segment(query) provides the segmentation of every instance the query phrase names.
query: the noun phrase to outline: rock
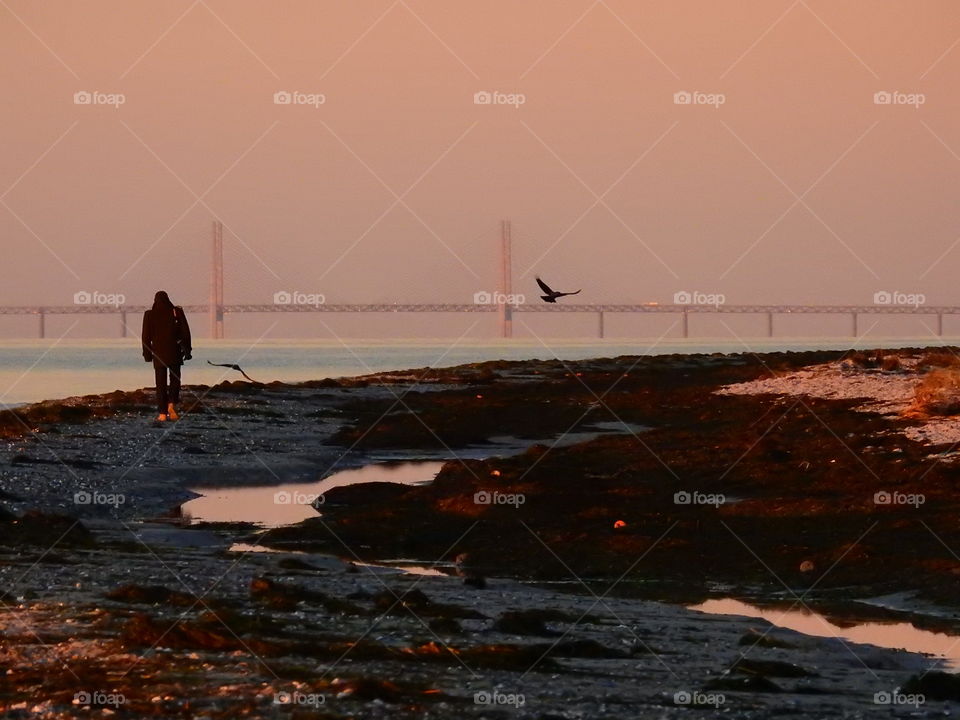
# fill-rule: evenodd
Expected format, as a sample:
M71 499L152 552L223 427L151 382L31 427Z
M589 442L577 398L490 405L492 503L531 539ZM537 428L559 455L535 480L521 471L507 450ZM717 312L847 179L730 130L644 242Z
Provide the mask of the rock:
M922 675L912 675L901 688L901 692L908 695L915 694L922 694L928 699L943 701L960 701L960 674L932 671Z
M127 646L162 647L181 649L228 651L250 651L268 654L275 654L279 651L276 646L250 638L241 640L219 623L215 626L205 627L198 623L180 620L171 627L169 621L158 621L143 613L134 616L125 624L121 632L121 638Z
M80 521L68 516L30 511L19 517L7 515L6 519L0 516L0 537L4 543L12 545L34 545L49 546L52 541L58 538L57 546L89 546L94 544L94 536Z
M750 629L738 640L738 645L743 646L754 646L768 648L796 649L797 646L785 640L780 639L768 633L762 633L754 629Z
M321 570L315 566L301 560L295 557L289 557L281 559L278 563L278 566L283 569L290 570L300 570L305 571L320 572Z
M536 609L527 611L508 611L502 614L493 625L493 629L500 632L517 635L531 635L549 637L557 636L559 633L546 627L544 619Z
M301 602L323 605L327 611L337 614L362 615L369 615L367 611L350 602L333 597L321 592L315 591L293 584L280 584L267 577L259 577L251 579L250 594L253 599L274 609L287 611L295 609Z
M140 604L171 605L181 607L191 607L200 604L200 600L188 594L157 585L146 586L133 584L127 584L119 587L107 593L106 597L111 600L123 602Z
M762 675L750 675L742 677L733 677L729 675L713 679L706 683L705 690L722 690L742 692L779 693L784 692L783 688Z
M394 502L411 491L411 486L388 482L366 482L360 484L336 487L324 493L322 501L319 499L313 504L318 510L328 506L339 506L381 504Z
M772 660L761 660L749 658L741 658L732 666L732 670L753 675L779 677L808 677L814 674L797 665L787 662Z
M0 488L0 500L4 501L15 502L23 502L24 498L18 496L8 492Z
M425 617L459 619L485 619L484 615L472 609L453 604L445 604L433 602L421 591L415 588L407 591L401 591L389 589L376 593L373 598L375 607L378 611L385 612L395 615L407 615L411 612L415 615Z
M571 658L628 658L629 654L621 650L608 647L596 641L587 639L585 640L574 640L564 641L553 644L537 644L530 647L538 648L544 653L553 656Z
M347 679L335 678L331 683L331 687L337 694L337 698L350 697L364 701L370 701L379 700L394 703L404 699L398 686L389 681L370 678L361 678Z
M459 634L463 631L461 625L454 618L434 618L430 620L428 625L431 630L439 634Z

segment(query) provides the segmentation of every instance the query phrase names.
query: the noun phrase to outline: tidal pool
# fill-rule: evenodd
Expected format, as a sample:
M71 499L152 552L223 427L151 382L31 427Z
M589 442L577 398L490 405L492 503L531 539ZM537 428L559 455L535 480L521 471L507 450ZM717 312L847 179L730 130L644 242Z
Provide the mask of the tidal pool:
M307 483L294 483L275 485L231 487L195 487L190 490L202 495L181 505L182 516L192 522L249 522L265 528L294 524L319 515L312 503L334 488L373 482L386 482L407 485L431 483L444 463L437 461L380 462L336 472L321 480Z

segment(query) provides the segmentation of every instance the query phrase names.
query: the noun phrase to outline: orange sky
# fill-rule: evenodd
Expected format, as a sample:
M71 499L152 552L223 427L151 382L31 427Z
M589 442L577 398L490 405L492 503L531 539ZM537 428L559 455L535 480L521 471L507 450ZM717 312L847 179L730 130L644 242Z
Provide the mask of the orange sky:
M574 0L533 1L385 0L258 2L239 0L7 1L0 8L0 85L4 110L0 149L0 228L6 265L0 304L69 304L78 289L121 292L140 303L162 285L181 303L206 301L209 222L217 216L227 225L227 302L268 303L278 289L323 293L329 302L470 302L475 291L495 288L497 223L504 216L515 222L515 285L532 297L534 272L563 289L585 288L582 302L669 302L679 289L724 293L730 303L870 303L878 290L924 293L930 303L958 304L960 137L960 6L949 0L806 0L698 1ZM522 106L474 104L474 92L523 93ZM123 94L122 106L74 104L77 91ZM679 90L723 95L722 106L674 104ZM323 94L322 105L276 105L276 91ZM877 91L919 94L923 105L874 104Z

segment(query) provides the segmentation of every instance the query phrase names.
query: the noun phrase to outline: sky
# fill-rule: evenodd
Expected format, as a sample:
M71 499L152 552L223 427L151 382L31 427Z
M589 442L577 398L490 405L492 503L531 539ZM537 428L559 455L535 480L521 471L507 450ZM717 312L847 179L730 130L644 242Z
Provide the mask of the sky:
M171 0L161 3L132 0L3 0L0 4L0 93L0 235L5 263L0 305L69 305L78 291L123 295L128 304L145 304L161 286L182 305L207 302L212 220L225 224L226 303L270 304L278 291L323 295L327 303L471 303L474 293L498 289L500 219L512 221L514 290L535 302L537 273L561 290L584 288L576 303L670 303L678 292L720 295L730 304L872 304L877 292L921 296L927 305L960 305L955 271L960 258L960 6L953 0L659 0L496 0L480 3L457 0ZM228 332L238 336L488 334L493 317L472 317L270 317L228 318ZM48 335L116 335L117 319L50 318ZM35 319L0 317L0 337L34 334ZM542 333L562 334L574 319L562 316L527 317Z

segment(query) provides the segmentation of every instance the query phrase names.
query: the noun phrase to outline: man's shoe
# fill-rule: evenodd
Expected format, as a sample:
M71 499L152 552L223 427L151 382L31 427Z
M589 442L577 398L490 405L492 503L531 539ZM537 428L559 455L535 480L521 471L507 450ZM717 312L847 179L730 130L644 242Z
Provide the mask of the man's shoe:
M179 420L179 416L176 411L173 402L168 405L168 410L167 415L168 419L174 421Z
M159 422L163 422L167 421L168 418L166 414L160 413L156 419Z

